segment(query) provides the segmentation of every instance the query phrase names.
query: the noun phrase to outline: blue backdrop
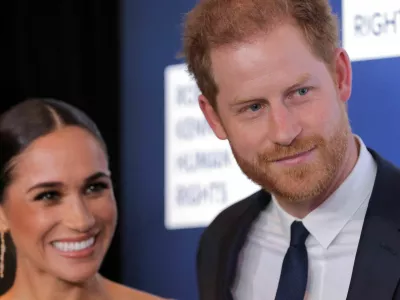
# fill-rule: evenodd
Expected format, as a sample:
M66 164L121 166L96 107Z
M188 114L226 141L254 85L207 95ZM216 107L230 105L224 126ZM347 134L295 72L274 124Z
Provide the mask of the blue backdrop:
M167 231L164 225L164 67L182 62L174 58L181 49L181 22L184 14L195 4L195 0L176 0L172 1L154 0L139 1L123 0L121 13L122 23L122 70L123 120L123 149L121 161L123 162L122 187L123 204L120 209L123 219L122 229L124 230L123 251L123 276L125 284L165 296L181 300L197 300L195 278L195 256L198 240L203 229ZM400 164L400 132L399 128L400 102L399 92L400 76L400 58L353 62L354 80L353 95L349 105L350 119L354 131L363 137L366 143L397 164ZM341 0L333 0L332 4L335 12L341 17Z

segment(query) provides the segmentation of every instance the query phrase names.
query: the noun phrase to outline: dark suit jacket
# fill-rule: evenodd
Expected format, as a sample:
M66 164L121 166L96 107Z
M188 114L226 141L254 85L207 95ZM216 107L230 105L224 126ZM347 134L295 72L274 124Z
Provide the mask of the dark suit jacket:
M379 300L400 299L399 281L400 277L400 170L373 151L369 149L377 164L377 175L364 223L357 252L348 294L347 300ZM235 278L238 256L244 244L252 224L260 213L270 203L271 195L264 191L260 191L231 206L218 215L202 235L197 254L197 277L200 300L226 300L233 299L230 291Z

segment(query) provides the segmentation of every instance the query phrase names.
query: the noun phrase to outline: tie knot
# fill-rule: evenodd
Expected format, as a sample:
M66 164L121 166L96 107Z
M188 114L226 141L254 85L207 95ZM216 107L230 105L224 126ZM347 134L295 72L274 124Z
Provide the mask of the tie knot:
M294 221L291 226L291 236L290 245L293 246L298 246L305 245L305 242L309 234L308 230L304 227L303 223L299 221Z

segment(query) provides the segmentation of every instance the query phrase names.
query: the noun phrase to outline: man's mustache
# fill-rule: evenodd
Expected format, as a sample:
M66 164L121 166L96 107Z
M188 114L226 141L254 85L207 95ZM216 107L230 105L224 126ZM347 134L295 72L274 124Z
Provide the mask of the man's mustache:
M295 139L290 145L286 146L284 145L274 144L272 148L265 151L259 154L258 157L259 162L266 163L270 163L282 160L291 158L312 150L323 145L324 145L324 141L322 137L318 136L311 136L313 137Z

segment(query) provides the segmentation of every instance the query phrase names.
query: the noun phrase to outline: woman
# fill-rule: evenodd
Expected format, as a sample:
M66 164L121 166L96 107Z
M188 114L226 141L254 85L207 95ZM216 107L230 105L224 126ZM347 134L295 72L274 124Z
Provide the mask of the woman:
M1 300L30 299L50 300L59 299L71 300L80 299L90 300L127 299L162 299L112 282L99 275L98 271L114 234L117 218L116 206L108 163L106 146L96 126L84 113L69 105L60 101L45 99L41 100L35 99L26 101L12 108L0 117L0 187L0 276L4 276L4 253L5 249L4 234L9 232L16 248L17 267L14 284L7 293L0 297Z

